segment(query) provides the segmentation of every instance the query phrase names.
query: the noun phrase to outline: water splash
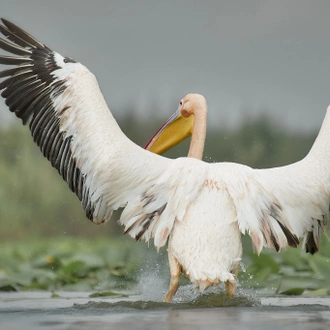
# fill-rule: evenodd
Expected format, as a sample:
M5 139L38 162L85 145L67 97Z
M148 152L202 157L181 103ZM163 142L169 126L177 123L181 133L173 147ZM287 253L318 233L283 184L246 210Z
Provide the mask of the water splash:
M102 313L106 311L107 313L130 312L146 310L152 311L180 309L210 308L229 307L253 307L260 306L261 304L260 300L254 296L250 295L239 294L234 297L227 297L224 292L219 293L212 291L205 294L200 294L194 299L190 301L179 301L180 299L176 298L170 303L158 302L154 301L134 300L109 301L91 301L86 304L80 304L82 305L75 304L72 309L81 310L81 309L94 314Z
M260 300L254 295L244 293L240 288L238 288L234 297L228 297L225 292L224 284L219 284L215 286L210 287L202 293L194 289L194 285L190 284L185 286L180 287L176 295L173 299L173 303L182 304L187 305L189 309L189 307L207 308L214 307L226 307L239 306L244 307L251 306L260 306Z
M78 310L84 309L87 313L89 312L95 314L107 312L108 313L130 312L146 310L153 311L160 311L182 309L233 307L254 307L262 305L260 301L255 295L248 295L239 289L237 291L236 297L228 297L222 285L218 285L207 289L203 294L195 290L192 284L181 286L170 304L159 301L142 299L143 295L120 299L114 299L103 301L91 301L86 304L74 304L73 309ZM147 294L150 295L150 291L149 289ZM155 295L151 294L153 299Z
M138 284L135 290L139 293L139 297L144 301L158 301L156 302L162 301L168 288L169 279L167 278L170 272L166 273L165 267L159 263L152 263L147 262L143 267L140 272L138 276Z
M245 273L246 273L246 268L244 263L241 259L240 263L240 267L242 272Z

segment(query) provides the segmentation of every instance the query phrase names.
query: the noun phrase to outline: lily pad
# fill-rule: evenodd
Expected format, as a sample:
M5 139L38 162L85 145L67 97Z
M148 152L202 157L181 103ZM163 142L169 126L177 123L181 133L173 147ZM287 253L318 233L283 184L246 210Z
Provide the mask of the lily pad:
M96 292L89 295L89 297L93 298L100 297L128 297L128 295L126 294L109 291L105 291L107 292Z
M58 298L61 296L59 294L53 291L52 290L51 297L52 298Z
M305 292L304 293L303 295L309 297L326 296L329 294L329 290L325 288L320 288L322 289L313 290Z
M287 290L286 290L282 292L280 292L280 294L287 295L302 295L305 290L304 288L292 288Z

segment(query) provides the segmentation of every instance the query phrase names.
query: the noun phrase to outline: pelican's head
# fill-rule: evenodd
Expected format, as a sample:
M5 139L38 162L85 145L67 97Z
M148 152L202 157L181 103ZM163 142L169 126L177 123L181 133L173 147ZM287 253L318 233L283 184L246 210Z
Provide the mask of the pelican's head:
M178 110L183 117L188 117L195 114L197 110L198 111L204 109L207 107L205 97L199 94L187 94L180 102L178 108Z
M205 98L201 95L197 94L187 94L180 102L176 111L157 131L152 137L146 145L145 149L157 154L162 154L176 145L181 142L192 134L192 130L194 125L195 112L201 109L206 109L206 102Z

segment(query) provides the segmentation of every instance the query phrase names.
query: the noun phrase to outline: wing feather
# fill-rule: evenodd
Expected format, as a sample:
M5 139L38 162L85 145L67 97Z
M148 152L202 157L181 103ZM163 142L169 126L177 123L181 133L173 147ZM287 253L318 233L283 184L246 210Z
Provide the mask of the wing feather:
M25 56L23 55L31 55L32 52L31 51L21 47L15 45L1 38L0 39L0 44L2 49L13 54Z
M180 158L175 160L171 166L145 191L130 202L125 208L121 216L120 222L125 225L125 233L138 240L143 239L147 241L151 238L154 238L154 243L157 248L164 246L169 235L173 228L175 221L182 221L189 207L195 200L198 196L203 186L208 170L208 166L204 166L205 164L198 160L192 159ZM189 175L194 172L193 176Z
M23 57L19 58L19 57L6 56L2 55L1 57L0 55L0 64L9 65L19 65L28 63L31 61L27 58ZM0 46L2 46L1 44Z
M191 183L190 176L184 174L186 170L196 165L194 160L169 160L153 154L137 146L125 137L110 113L93 74L85 67L71 58L63 57L40 42L20 28L6 20L2 20L5 26L0 25L0 31L9 41L0 41L0 48L17 56L0 56L0 63L15 66L0 72L0 77L5 78L0 84L0 89L10 110L20 119L24 125L28 124L34 141L51 164L68 184L69 188L75 193L81 202L87 218L96 223L103 223L109 220L113 210L126 205L121 221L125 226L126 233L138 239L155 239L155 244L159 247L165 244L176 220L181 221L190 203L196 197L203 182L203 177ZM201 166L202 170L207 167Z
M1 19L3 23L7 28L14 36L19 38L25 42L28 46L30 46L38 48L42 48L45 46L28 33L13 23L3 18Z
M34 48L34 46L26 41L22 39L3 25L0 25L0 31L7 39L11 41L15 44L23 48ZM1 19L2 21L4 20L2 19Z
M0 26L0 31L9 41L0 38L0 48L20 57L0 55L0 63L6 65L14 65L14 67L1 72L0 77L7 77L0 84L0 89L10 110L15 113L17 117L21 119L24 125L28 123L34 140L44 155L58 171L63 178L68 184L71 190L75 192L80 200L84 197L83 204L89 219L93 220L95 206L90 202L89 189L85 185L85 176L77 165L77 158L72 152L72 136L67 136L61 126L61 118L67 105L63 105L60 99L68 88L67 79L76 72L72 68L72 64L77 64L77 71L81 70L81 65L70 59L71 71L66 69L65 61L60 61L61 56L47 47L29 34L14 24L6 20L1 19L5 26ZM61 80L55 73L60 70L63 71Z
M311 167L305 165L305 160L293 164L277 168L257 170L252 169L246 166L235 164L228 164L228 173L226 181L232 199L237 211L237 220L242 234L249 233L259 254L263 246L270 247L278 251L286 246L297 247L299 243L299 238L303 238L303 245L307 252L314 253L318 251L320 237L327 223L328 215L328 195L324 193L324 185L317 177L313 177L313 171L305 171Z
M23 65L12 68L5 70L1 71L0 74L0 78L11 76L13 76L23 71L31 71L32 65L30 64L25 64L27 65Z

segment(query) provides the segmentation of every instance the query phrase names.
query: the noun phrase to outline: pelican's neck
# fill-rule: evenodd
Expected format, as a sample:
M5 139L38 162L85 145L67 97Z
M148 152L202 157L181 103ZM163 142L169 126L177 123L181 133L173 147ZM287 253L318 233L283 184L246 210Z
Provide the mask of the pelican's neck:
M194 112L194 116L195 116L191 139L190 148L189 147L188 157L193 158L200 159L201 161L203 154L206 136L207 116L207 107L198 109Z

